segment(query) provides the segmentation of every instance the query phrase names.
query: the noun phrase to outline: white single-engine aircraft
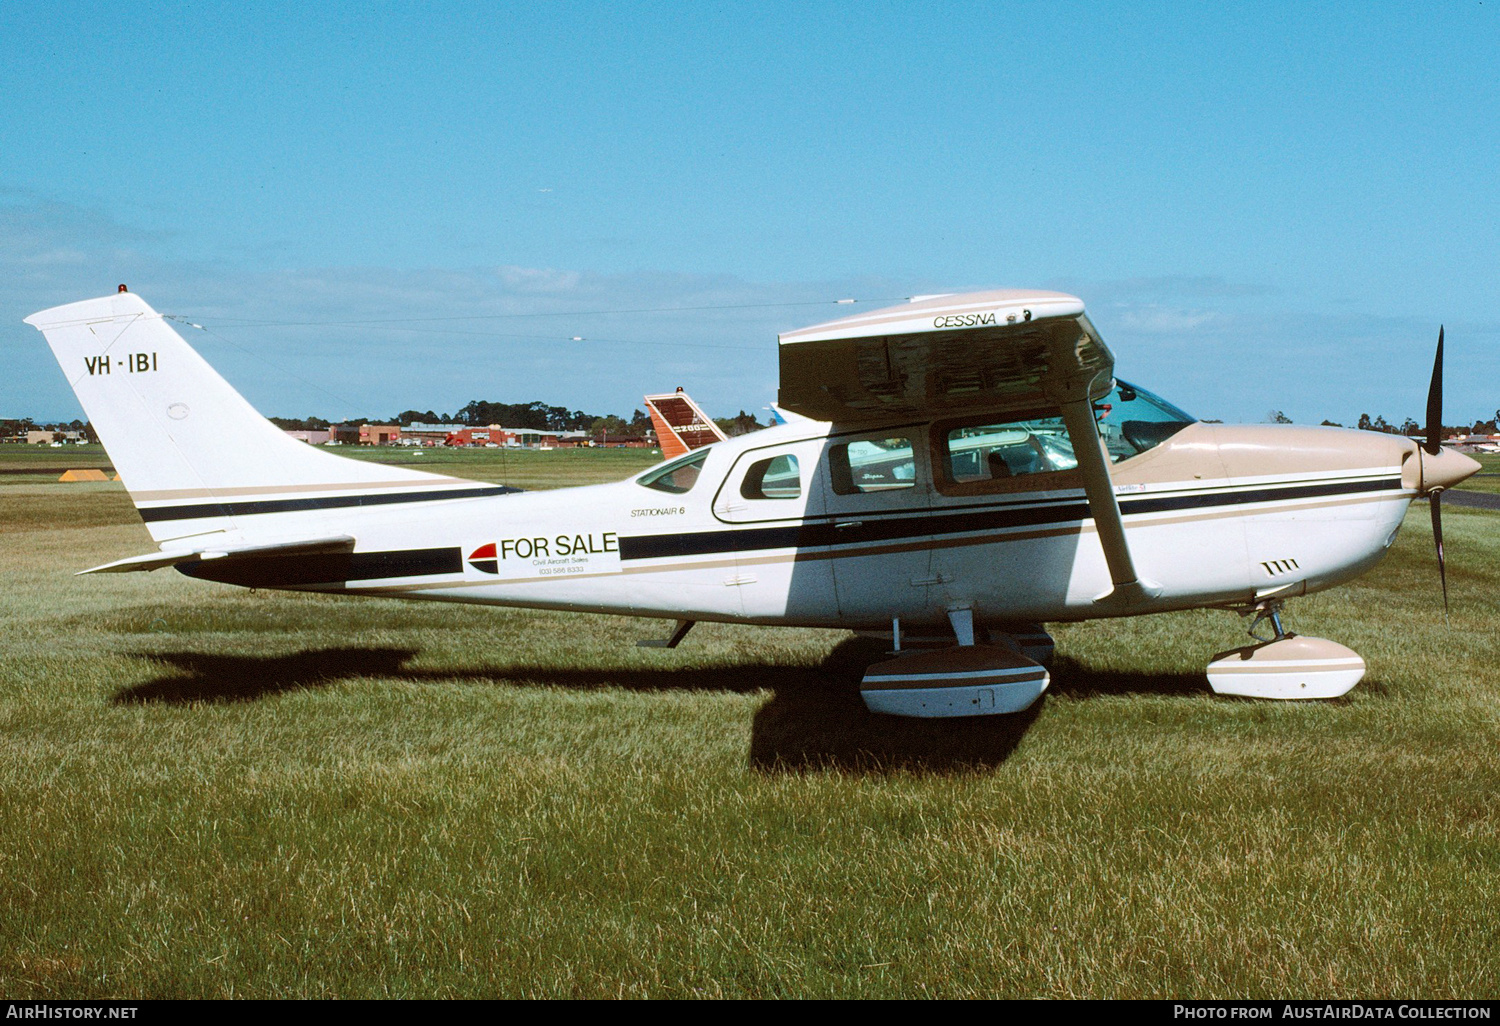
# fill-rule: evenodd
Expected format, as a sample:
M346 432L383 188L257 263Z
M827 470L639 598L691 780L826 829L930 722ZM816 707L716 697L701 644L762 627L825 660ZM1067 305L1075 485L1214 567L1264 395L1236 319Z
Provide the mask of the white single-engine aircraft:
M782 425L695 450L619 483L536 493L338 457L291 439L259 414L139 296L122 292L39 312L26 320L43 332L161 551L108 563L85 573L175 568L190 577L251 587L455 601L676 618L670 648L699 620L881 631L896 657L868 668L861 689L872 711L915 716L961 716L1022 711L1046 689L1051 641L1041 623L1217 607L1269 622L1273 636L1216 658L1207 669L1214 691L1267 698L1330 698L1348 692L1365 672L1361 657L1334 642L1284 632L1281 603L1349 580L1372 567L1391 546L1411 499L1429 495L1442 569L1438 492L1477 471L1477 462L1441 447L1441 332L1423 445L1401 436L1328 428L1206 425L1142 389L1113 379L1113 358L1076 297L1046 291L995 291L930 297L780 335ZM937 630L948 645L914 652L910 641Z

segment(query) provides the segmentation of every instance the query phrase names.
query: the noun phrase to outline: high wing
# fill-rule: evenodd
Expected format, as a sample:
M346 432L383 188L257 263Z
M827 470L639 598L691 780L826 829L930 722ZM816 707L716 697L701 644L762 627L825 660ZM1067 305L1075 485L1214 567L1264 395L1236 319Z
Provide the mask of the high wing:
M1113 357L1084 312L1082 300L1063 293L1023 290L1001 290L915 298L909 303L780 334L780 407L817 419L852 425L992 412L1003 415L1050 409L1061 412L1077 457L1089 506L1115 588L1096 599L1122 613L1162 591L1159 586L1138 576L1125 538L1123 523L1092 404L1113 387Z
M1082 301L1065 293L1003 290L918 298L912 302L781 334L779 406L815 419L845 423L985 411L1020 411L1061 405L1068 400L1101 398L1112 385L1113 357L1086 316Z

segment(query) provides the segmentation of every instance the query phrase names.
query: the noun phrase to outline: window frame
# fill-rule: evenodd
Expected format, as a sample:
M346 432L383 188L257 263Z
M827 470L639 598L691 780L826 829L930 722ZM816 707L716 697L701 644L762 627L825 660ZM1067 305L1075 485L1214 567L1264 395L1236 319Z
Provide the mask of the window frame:
M749 502L767 502L794 501L802 499L806 491L804 483L801 461L794 452L784 451L774 455L755 460L749 466L740 478L739 496ZM766 495L764 481L767 473L775 462L781 459L788 459L796 473L796 493L791 495ZM753 478L756 482L758 494L749 494L746 490ZM764 469L756 476L756 469L763 465Z
M905 426L884 431L877 429L849 436L830 436L823 461L827 468L829 493L838 499L848 499L861 496L874 496L911 493L922 486L921 447L920 428ZM835 486L838 476L834 468L835 461L834 450L841 447L844 451L844 465L852 472L853 467L848 458L847 450L850 445L865 442L873 443L890 438L902 438L909 444L913 473L911 480L883 487L864 489L854 486L853 491L841 491Z
M930 432L930 457L935 490L941 495L957 497L963 496L1081 489L1083 485L1081 472L1076 467L1064 470L961 482L950 478L949 439L951 432L968 427L983 426L1002 427L1007 424L1052 417L1061 418L1061 408L1036 407L1020 411L972 415L934 422Z

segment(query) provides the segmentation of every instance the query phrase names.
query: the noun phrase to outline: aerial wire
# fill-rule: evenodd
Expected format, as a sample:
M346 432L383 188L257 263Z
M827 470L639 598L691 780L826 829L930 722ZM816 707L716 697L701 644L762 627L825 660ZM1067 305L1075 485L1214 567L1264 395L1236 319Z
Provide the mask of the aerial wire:
M763 346L738 346L699 342L673 342L657 340L602 338L580 335L558 336L536 334L486 332L451 328L427 328L407 326L424 323L569 316L580 317L651 313L693 312L851 305L862 303L882 303L909 300L912 296L895 299L858 300L853 298L775 303L712 304L684 306L625 308L610 310L562 311L320 321L267 321L216 319L216 326L223 331L248 328L283 327L314 327L347 328L379 326L402 332L547 342L589 342L608 345L648 345L678 348L753 351L764 350ZM164 318L203 332L352 410L359 404L295 372L284 363L276 362L205 325L181 315L163 314Z
M298 374L283 363L278 363L255 351L234 341L204 325L176 315L164 314L164 318L197 329L246 354L300 383L343 405L348 410L356 409L358 404L347 398L332 392L320 384Z
M574 316L579 317L648 313L695 312L722 310L737 310L806 307L882 302L902 302L912 297L901 297L897 299L878 299L868 300L846 299L767 303L719 304L603 310L551 311L541 312L434 316L327 321L263 321L228 319L220 319L220 325L226 327L293 326L326 326L388 324L449 321L508 319L534 317Z

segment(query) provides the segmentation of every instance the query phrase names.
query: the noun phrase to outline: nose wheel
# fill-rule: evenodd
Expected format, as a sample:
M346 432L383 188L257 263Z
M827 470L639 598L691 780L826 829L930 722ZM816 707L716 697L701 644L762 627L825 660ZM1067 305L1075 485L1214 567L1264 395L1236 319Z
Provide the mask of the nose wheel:
M1265 699L1289 700L1337 698L1351 690L1363 677L1366 667L1362 657L1343 645L1324 639L1295 634L1285 630L1281 618L1281 600L1270 600L1256 605L1243 613L1254 617L1248 632L1257 643L1217 654L1207 667L1208 680L1215 693Z

